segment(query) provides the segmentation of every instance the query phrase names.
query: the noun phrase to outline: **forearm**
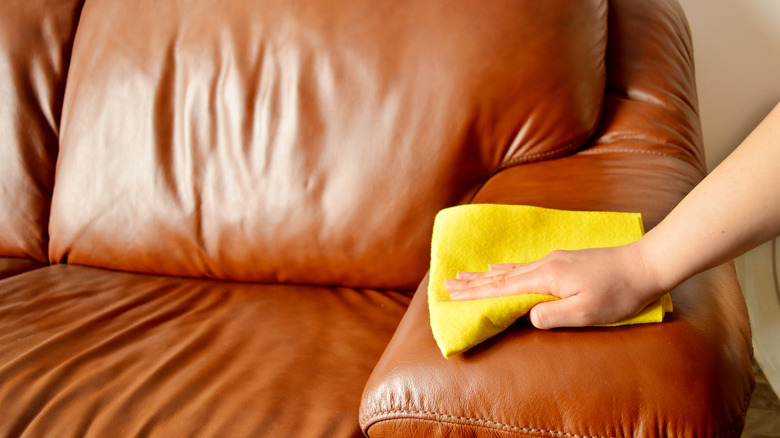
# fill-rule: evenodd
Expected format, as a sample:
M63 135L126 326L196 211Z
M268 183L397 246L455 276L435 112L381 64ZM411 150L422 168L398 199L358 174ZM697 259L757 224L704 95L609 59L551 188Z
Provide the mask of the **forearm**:
M636 243L645 260L656 273L663 287L670 289L694 274L734 258L755 246L780 234L780 105L778 105L729 157L699 184L659 225Z

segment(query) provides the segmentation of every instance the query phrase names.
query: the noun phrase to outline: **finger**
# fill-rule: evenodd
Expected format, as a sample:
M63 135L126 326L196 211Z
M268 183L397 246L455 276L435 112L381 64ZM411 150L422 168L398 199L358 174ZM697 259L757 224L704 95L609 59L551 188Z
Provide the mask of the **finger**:
M444 282L444 288L450 292L479 287L491 284L497 281L500 281L500 275L496 275L491 277L477 278L471 280L465 279L446 279Z
M457 273L455 278L459 280L467 280L477 278L484 276L484 272L473 272L461 271Z
M548 294L546 285L542 282L543 278L536 272L531 272L524 274L514 275L514 271L505 271L505 275L499 275L494 277L467 281L465 286L461 284L451 290L448 288L452 300L468 300L489 298L528 293Z
M500 271L496 271L478 272L471 272L461 271L456 274L456 279L461 280L467 280L483 278L487 277L491 277L502 274L505 271Z
M507 270L522 266L524 264L520 263L506 263L504 264L489 264L488 269L489 271L500 270Z
M549 329L561 327L584 327L593 323L591 316L588 316L588 312L583 312L582 305L575 300L569 299L560 299L562 300L551 301L540 303L531 308L529 314L531 322L534 326L540 329Z
M468 283L466 280L452 279L445 279L443 285L445 289L452 294L454 292L468 287Z
M511 275L515 275L522 274L533 271L538 268L544 265L541 260L525 263L501 264L493 264L488 266L489 272L498 272L511 271Z

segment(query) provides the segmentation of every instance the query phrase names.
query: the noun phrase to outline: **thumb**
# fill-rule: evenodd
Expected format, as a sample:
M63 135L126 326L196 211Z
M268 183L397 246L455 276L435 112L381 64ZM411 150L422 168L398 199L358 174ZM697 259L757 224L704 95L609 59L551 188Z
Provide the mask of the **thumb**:
M530 319L533 326L540 329L548 329L560 327L581 327L589 324L584 315L579 303L570 299L562 299L553 301L543 302L535 305L529 312Z

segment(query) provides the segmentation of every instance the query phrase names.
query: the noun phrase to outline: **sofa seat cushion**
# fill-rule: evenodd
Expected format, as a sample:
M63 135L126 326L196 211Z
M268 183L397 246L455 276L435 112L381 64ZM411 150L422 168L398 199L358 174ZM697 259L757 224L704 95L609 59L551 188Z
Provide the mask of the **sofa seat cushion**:
M35 270L0 281L0 412L4 413L0 428L1 436L268 436L359 436L357 416L361 392L368 377L411 299L408 293L317 287L245 284L136 275L68 265L57 265Z

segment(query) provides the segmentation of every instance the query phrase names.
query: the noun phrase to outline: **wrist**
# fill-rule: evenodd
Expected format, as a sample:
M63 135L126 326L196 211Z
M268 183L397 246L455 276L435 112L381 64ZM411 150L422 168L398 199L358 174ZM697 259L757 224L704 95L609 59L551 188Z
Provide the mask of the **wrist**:
M681 272L681 265L674 262L667 249L653 241L652 236L647 235L631 245L636 253L643 270L656 291L660 293L664 293L668 292L681 283L685 279Z

